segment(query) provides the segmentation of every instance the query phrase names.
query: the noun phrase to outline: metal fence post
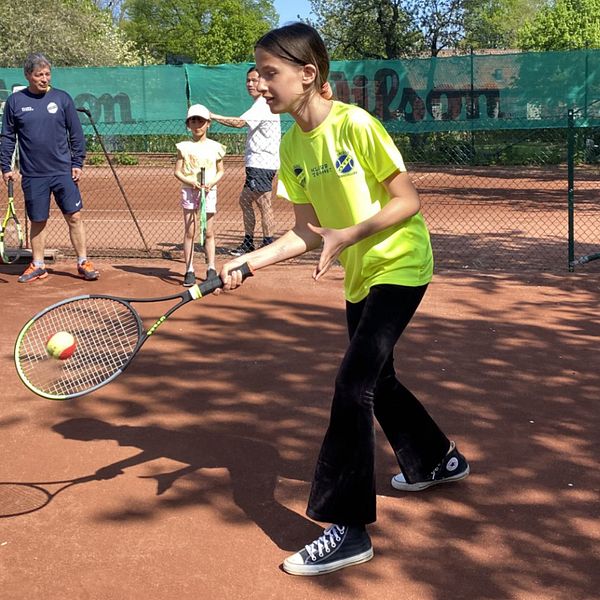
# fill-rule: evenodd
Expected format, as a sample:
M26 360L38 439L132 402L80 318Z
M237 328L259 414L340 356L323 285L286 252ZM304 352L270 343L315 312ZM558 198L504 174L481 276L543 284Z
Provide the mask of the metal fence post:
M568 201L568 269L570 272L574 271L574 261L575 257L574 246L574 172L575 150L575 134L574 113L574 109L568 109L568 116L567 141L567 153Z

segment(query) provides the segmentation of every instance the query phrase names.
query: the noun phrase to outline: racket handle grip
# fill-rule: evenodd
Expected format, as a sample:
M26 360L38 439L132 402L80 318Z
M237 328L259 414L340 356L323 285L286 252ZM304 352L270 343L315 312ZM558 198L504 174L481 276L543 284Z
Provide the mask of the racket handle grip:
M14 181L11 179L9 179L7 183L8 187L8 196L9 198L13 198L14 196Z
M204 296L213 292L218 289L223 287L224 283L220 277L214 277L207 280L200 284L199 286L202 296ZM253 271L248 263L245 263L236 269L242 273L242 281L245 281L249 277L253 276Z

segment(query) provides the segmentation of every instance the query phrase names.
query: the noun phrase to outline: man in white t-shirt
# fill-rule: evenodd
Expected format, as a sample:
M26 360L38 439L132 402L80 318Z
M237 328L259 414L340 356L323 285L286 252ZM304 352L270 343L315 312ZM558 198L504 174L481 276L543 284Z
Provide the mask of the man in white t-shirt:
M254 100L253 105L239 117L227 117L211 113L212 119L224 125L237 128L248 127L245 151L245 163L246 179L239 200L242 211L244 228L244 238L241 244L229 253L238 256L255 250L254 235L256 220L253 203L257 205L261 214L263 237L262 246L273 242L273 216L271 203L273 180L279 167L279 146L281 135L279 114L272 114L265 100L257 90L259 75L254 66L248 70L246 77L246 88L249 94Z

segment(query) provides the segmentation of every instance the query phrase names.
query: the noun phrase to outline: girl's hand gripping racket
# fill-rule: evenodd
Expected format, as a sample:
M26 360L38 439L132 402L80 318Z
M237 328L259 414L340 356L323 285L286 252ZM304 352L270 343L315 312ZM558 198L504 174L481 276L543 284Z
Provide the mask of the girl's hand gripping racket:
M0 230L0 257L3 263L8 264L13 263L19 259L24 243L23 233L14 208L14 184L13 180L8 180L8 201L7 208Z
M198 241L199 245L203 246L205 241L206 231L207 225L206 206L205 179L205 168L201 167L199 174L199 181L201 186L199 208L199 236Z
M158 298L122 298L105 295L87 295L70 298L48 307L36 315L22 328L15 343L14 358L19 377L30 390L46 399L65 400L81 396L102 387L120 375L132 361L144 343L171 314L190 301L197 300L224 286L220 277L214 277L181 293ZM170 300L179 300L146 330L138 313L131 303L165 302ZM244 279L252 275L251 267L246 263L239 268Z

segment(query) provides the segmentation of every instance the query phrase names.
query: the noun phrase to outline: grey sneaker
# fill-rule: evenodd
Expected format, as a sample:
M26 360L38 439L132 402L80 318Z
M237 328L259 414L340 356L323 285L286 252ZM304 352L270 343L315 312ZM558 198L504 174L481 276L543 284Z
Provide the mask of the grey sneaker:
M212 279L217 277L218 275L216 270L212 268L208 268L207 271L206 276L206 280Z
M189 271L185 274L183 284L184 287L190 287L196 284L196 278L194 272L190 271Z
M332 572L350 566L366 562L373 557L373 550L370 538L364 527L343 526L334 524L327 528L319 538L295 554L286 558L283 564L283 570L290 574L305 576L313 576Z
M85 260L82 264L78 264L77 267L78 274L86 280L91 281L99 279L99 272L95 268L93 264L90 260Z
M44 279L48 277L48 274L45 266L39 267L35 266L32 262L27 268L17 280L20 283L26 283L31 282L38 279Z
M458 451L454 442L451 443L450 449L440 464L432 471L430 479L423 481L411 483L406 481L404 475L400 473L392 478L391 484L395 489L403 491L420 491L432 486L442 483L457 481L466 478L470 472L470 468L468 463L464 456Z

